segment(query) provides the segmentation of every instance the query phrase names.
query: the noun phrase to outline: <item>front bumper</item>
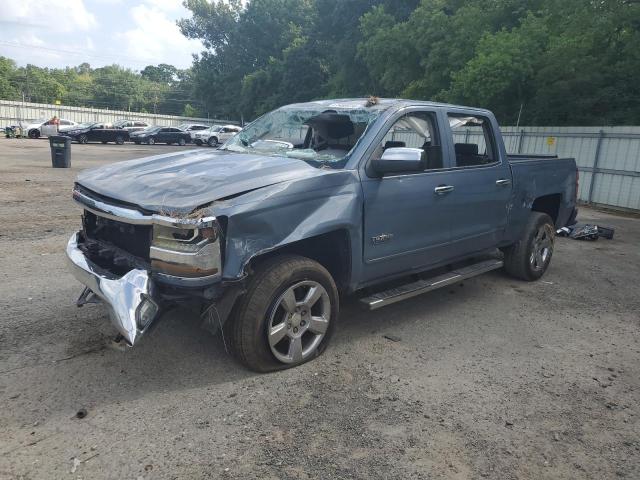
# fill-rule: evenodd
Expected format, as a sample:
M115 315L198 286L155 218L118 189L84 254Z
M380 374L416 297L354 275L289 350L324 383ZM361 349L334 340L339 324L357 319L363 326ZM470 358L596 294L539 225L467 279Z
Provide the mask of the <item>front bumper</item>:
M140 269L134 269L119 277L103 269L87 258L78 246L78 233L74 233L69 240L66 251L75 278L87 287L105 303L108 308L112 323L130 345L134 345L156 319L159 313L159 302L155 296L156 288L148 272Z

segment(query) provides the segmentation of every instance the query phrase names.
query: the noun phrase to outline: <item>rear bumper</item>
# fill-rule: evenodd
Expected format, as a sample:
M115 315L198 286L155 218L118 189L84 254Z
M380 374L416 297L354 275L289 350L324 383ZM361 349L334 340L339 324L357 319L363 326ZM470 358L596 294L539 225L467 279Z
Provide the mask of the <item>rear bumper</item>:
M155 286L148 272L140 269L134 269L119 277L103 269L87 258L78 246L78 234L74 233L68 241L66 251L72 272L76 279L87 287L105 303L108 309L112 323L130 345L134 345L159 315L160 309Z

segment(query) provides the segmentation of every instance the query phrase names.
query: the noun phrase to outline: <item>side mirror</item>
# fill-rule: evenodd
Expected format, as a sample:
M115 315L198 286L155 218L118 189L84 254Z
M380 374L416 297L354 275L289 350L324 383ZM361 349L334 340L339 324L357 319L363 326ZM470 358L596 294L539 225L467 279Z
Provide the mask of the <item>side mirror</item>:
M424 150L416 148L398 147L396 148L389 148L384 151L380 159L373 159L371 165L374 171L379 174L410 172L420 171L425 169L425 163L423 159Z

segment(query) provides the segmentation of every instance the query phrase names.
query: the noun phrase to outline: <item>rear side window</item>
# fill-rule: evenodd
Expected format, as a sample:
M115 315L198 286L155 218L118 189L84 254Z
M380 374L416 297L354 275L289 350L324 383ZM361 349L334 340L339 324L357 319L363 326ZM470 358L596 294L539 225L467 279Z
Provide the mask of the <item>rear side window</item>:
M449 114L448 117L453 139L457 167L469 167L486 165L494 163L498 161L491 124L486 117L478 116L471 116L463 114Z

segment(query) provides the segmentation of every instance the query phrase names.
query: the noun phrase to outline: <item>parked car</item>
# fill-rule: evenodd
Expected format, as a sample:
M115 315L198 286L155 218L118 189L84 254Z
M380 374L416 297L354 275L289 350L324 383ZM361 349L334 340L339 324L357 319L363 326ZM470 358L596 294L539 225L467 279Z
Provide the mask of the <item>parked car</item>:
M29 138L38 138L41 136L48 136L60 133L72 128L78 124L76 122L66 119L59 119L59 123L57 126L52 119L46 120L42 119L31 122L25 126L24 131L26 131Z
M98 122L96 123L84 124L77 126L73 129L64 132L64 135L70 137L79 143L84 144L91 142L100 142L104 144L111 142L121 145L129 140L129 131L117 128L113 125L114 124Z
M225 142L243 129L241 127L233 125L227 125L223 126L213 126L208 129L195 132L193 136L195 145L202 145L206 144L211 147L215 147Z
M196 132L208 129L210 127L209 125L189 123L185 123L178 125L178 127L177 128L183 131L188 132L191 134L191 139L195 138L193 136Z
M507 155L497 120L489 110L426 102L375 98L371 99L324 100L286 106L260 117L219 149L206 154L195 150L113 164L79 174L72 196L84 210L83 228L68 241L67 250L75 277L86 286L80 304L96 296L105 302L117 330L133 346L169 305L199 303L205 325L213 331L221 325L227 347L249 368L263 372L299 365L321 354L337 326L340 296L356 294L364 306L374 309L502 267L511 275L526 282L540 279L551 264L556 228L575 223L578 180L575 159L536 155Z
M140 131L132 132L129 139L137 144L145 143L146 144L165 143L169 145L174 144L174 143L182 146L191 141L191 137L189 133L181 130L175 127L150 127Z
M149 123L143 121L135 120L121 120L113 123L114 127L126 130L129 132L138 131L142 130L151 126Z

